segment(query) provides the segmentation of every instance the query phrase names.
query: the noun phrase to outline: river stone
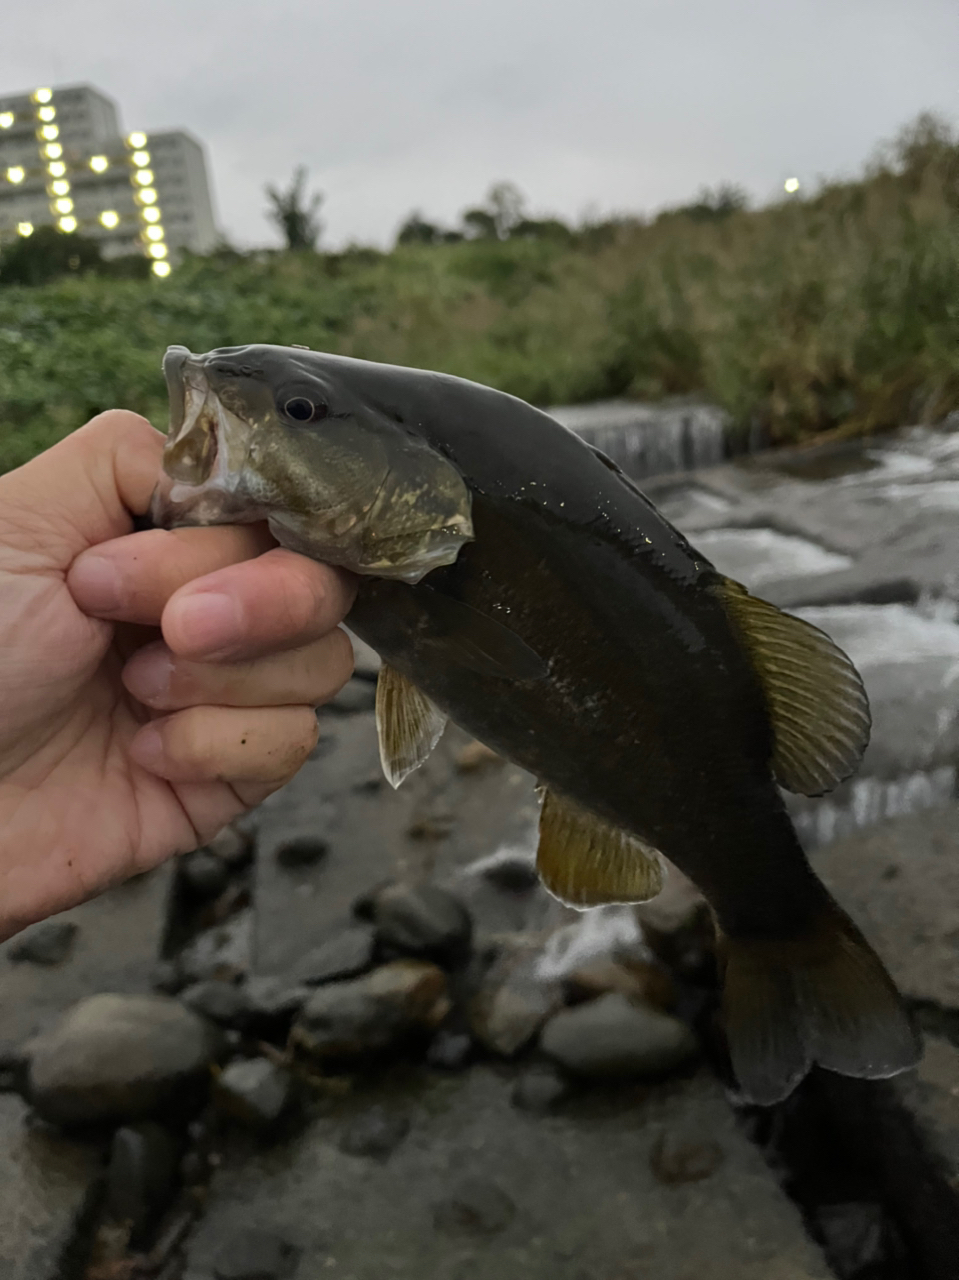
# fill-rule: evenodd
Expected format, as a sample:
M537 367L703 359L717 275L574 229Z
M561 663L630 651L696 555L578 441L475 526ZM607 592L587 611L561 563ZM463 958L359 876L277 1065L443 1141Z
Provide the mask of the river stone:
M221 1246L214 1261L214 1274L217 1280L285 1280L293 1275L298 1263L300 1251L287 1240L273 1232L256 1228L247 1228L241 1230Z
M394 883L383 886L373 897L370 903L371 916L380 942L403 953L453 958L463 957L468 950L472 929L469 913L460 901L447 891L430 884L412 885Z
M617 992L636 1002L668 1011L676 1006L678 995L674 982L665 968L640 959L615 960L605 957L599 957L565 976L564 981L567 998L570 1003L578 1003L611 992Z
M182 1098L202 1082L217 1051L217 1034L205 1021L173 999L159 995L99 994L78 1002L48 1030L29 1043L28 1097L40 1115L54 1123L77 1124L141 1119Z
M441 1028L431 1042L427 1051L426 1060L431 1067L449 1071L459 1070L468 1065L473 1049L473 1039L467 1032Z
M128 1223L131 1229L131 1243L135 1248L169 1204L174 1188L179 1151L177 1143L165 1129L152 1121L132 1126L123 1126L115 1132L111 1144L106 1180L106 1209L109 1217L116 1223Z
M251 1059L233 1061L219 1074L214 1091L214 1100L219 1110L248 1127L255 1129L266 1129L277 1122L291 1099L292 1080L289 1071L264 1056Z
M180 1000L194 1011L222 1025L241 1028L248 1023L250 1015L250 1001L245 989L232 983L214 979L190 985L179 994Z
M193 894L201 898L213 898L219 895L228 883L230 871L227 862L206 849L199 849L181 858L179 865L179 876Z
M180 968L187 981L200 981L213 978L230 981L245 974L250 966L252 944L253 914L252 909L244 909L222 923L201 932L184 948L179 957Z
M410 1122L407 1116L391 1113L379 1105L374 1105L350 1123L344 1131L338 1144L341 1151L350 1155L384 1159L397 1147L409 1131Z
M494 1234L506 1228L515 1216L516 1206L510 1197L492 1181L475 1177L462 1179L450 1196L434 1206L434 1223L437 1228L445 1231L484 1235Z
M554 1068L548 1065L535 1066L527 1071L517 1080L511 1095L511 1100L514 1106L534 1114L546 1114L567 1096L570 1091L569 1082Z
M506 949L485 975L469 1007L470 1026L474 1036L484 1047L507 1057L515 1054L531 1042L546 1020L562 1003L562 988L558 982L539 978L536 969L538 954L528 947L519 945Z
M277 863L287 869L293 869L312 866L321 861L329 851L329 842L322 837L314 834L304 834L289 839L279 844L275 854Z
M421 961L403 960L389 963L360 978L325 985L317 989L303 1007L291 1033L291 1042L316 1059L386 1050L414 1031L432 1029L440 1023L450 1009L445 976L437 966Z
M621 1078L661 1075L681 1065L696 1055L697 1045L694 1036L685 1023L664 1013L632 1003L620 993L610 993L595 1000L557 1013L544 1027L540 1044L546 1053L571 1073L589 1078Z
M8 951L10 962L27 962L45 966L53 966L62 963L71 953L78 931L78 925L74 921L50 920L35 926L16 939Z
M289 976L294 984L318 985L339 979L353 977L370 968L373 962L376 942L376 933L374 927L363 924L356 924L340 931L323 943L307 952L293 968Z
M303 985L298 985L285 978L267 975L250 977L243 988L248 1003L250 1026L255 1032L269 1036L282 1030L298 1012L310 995L310 989Z

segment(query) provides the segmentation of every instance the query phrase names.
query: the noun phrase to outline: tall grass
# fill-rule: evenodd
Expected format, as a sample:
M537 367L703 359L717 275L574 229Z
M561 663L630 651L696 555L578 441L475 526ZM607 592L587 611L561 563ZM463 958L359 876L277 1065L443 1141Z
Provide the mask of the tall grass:
M914 420L935 420L959 405L959 138L926 116L909 128L857 181L827 186L810 198L704 218L698 205L651 220L622 219L564 235L519 236L430 245L402 244L391 252L223 254L189 259L167 281L72 278L38 288L0 287L0 470L15 466L104 407L123 405L165 422L165 397L158 363L167 344L180 343L196 351L250 342L295 343L376 360L440 369L491 384L542 405L616 395L642 398L697 393L723 405L743 427L758 427L773 441L791 442L824 432L869 432Z

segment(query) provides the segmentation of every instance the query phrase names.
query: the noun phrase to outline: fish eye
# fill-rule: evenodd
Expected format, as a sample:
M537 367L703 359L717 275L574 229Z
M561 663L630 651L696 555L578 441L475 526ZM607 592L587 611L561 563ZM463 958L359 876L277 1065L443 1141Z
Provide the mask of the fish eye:
M316 403L303 396L295 396L286 401L283 407L286 415L295 421L306 422L318 420L326 415L327 409L325 405Z

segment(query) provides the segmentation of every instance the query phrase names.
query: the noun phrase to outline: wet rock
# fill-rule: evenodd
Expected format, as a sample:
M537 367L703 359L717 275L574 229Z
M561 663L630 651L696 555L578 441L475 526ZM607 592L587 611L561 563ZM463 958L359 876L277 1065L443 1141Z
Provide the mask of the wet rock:
M37 925L15 939L8 952L9 961L16 963L26 962L46 966L60 965L71 954L78 931L78 925L71 921L50 920Z
M182 881L193 895L199 898L206 899L217 897L226 886L229 878L230 870L225 860L204 849L200 849L185 856L179 862L179 874Z
M536 971L537 953L527 946L507 949L491 967L482 980L479 990L470 1003L469 1016L472 1033L483 1046L505 1056L511 1056L530 1043L544 1023L562 1004L562 991L558 982L541 980Z
M674 1185L703 1180L713 1174L723 1162L724 1154L722 1147L716 1141L691 1138L682 1134L669 1132L660 1134L655 1140L650 1152L650 1166L656 1178L665 1185Z
M567 999L571 1003L579 1003L614 991L638 1003L644 1003L668 1012L675 1007L678 996L674 982L666 969L641 960L616 960L600 958L577 969L563 980Z
M547 1066L537 1066L525 1072L516 1082L511 1097L512 1104L522 1110L537 1114L546 1114L561 1102L570 1092L569 1082L557 1071Z
M571 1073L589 1078L622 1078L660 1075L681 1066L697 1053L697 1044L689 1028L677 1019L655 1010L635 1005L620 994L612 993L556 1014L543 1029L541 1045L545 1052Z
M457 771L461 773L471 773L487 767L505 764L505 760L485 744L474 740L463 747L456 753L455 764Z
M270 1034L289 1022L298 1012L310 995L310 990L305 986L292 983L289 979L271 976L256 976L249 979L244 986L248 1007L250 1028L261 1034Z
M238 869L252 856L253 848L252 832L239 829L235 826L227 826L205 846L206 851L212 853L233 870Z
M410 1123L406 1116L388 1112L383 1106L375 1105L350 1123L342 1134L338 1145L340 1150L351 1155L384 1159L396 1148L409 1131Z
M437 1069L453 1071L459 1070L468 1065L473 1052L473 1042L469 1033L446 1030L440 1030L432 1040L427 1051L426 1058L427 1064Z
M217 1036L209 1024L175 1000L161 995L132 996L100 994L79 1002L50 1029L29 1044L28 1097L40 1115L54 1123L73 1124L143 1119L161 1108L195 1095L206 1077L217 1048Z
M368 680L360 678L353 678L346 684L326 706L330 709L341 714L352 714L371 711L375 705L376 687L374 683Z
M274 1125L286 1109L291 1099L292 1079L288 1070L264 1056L250 1059L233 1061L219 1074L214 1091L214 1101L220 1111L250 1128L264 1130Z
M380 1051L395 1045L412 1033L435 1028L450 1010L445 976L437 966L424 962L405 960L390 963L360 978L326 985L316 990L303 1007L291 1033L291 1042L311 1056L321 1058Z
M885 1219L882 1207L875 1202L846 1202L819 1206L814 1211L814 1221L822 1237L827 1256L838 1276L851 1278L872 1274L871 1269L881 1266L887 1259L884 1245Z
M372 899L370 908L378 939L382 943L404 953L450 958L462 958L468 950L472 927L469 914L460 901L448 892L431 884L411 885L392 883L381 888Z
M250 1003L245 989L229 982L212 979L189 986L180 995L181 1001L194 1011L224 1026L243 1028L248 1023L250 1015Z
M200 981L208 979L231 981L245 974L250 966L253 923L253 911L246 908L224 922L200 933L180 954L179 961L181 972L188 981Z
M277 863L284 868L291 869L312 866L319 862L329 851L329 842L319 835L300 835L279 844L275 854Z
M494 1183L484 1179L472 1177L463 1179L448 1198L441 1201L434 1207L434 1226L443 1231L482 1235L495 1234L509 1225L515 1216L516 1208L511 1198Z
M300 1251L286 1239L271 1231L255 1228L246 1228L239 1231L218 1250L214 1262L214 1275L217 1280L286 1280L293 1275L299 1261Z
M170 995L176 995L187 985L178 964L175 960L161 960L154 965L150 975L150 985L156 991Z
M290 978L295 984L319 985L327 982L358 975L370 968L373 962L376 942L376 931L371 925L358 924L342 930L320 945L307 952L291 971Z
M512 893L524 893L536 888L540 882L534 860L517 852L505 850L505 854L485 859L479 872L485 879L499 888Z
M137 1248L168 1205L174 1191L179 1152L177 1143L165 1129L151 1121L133 1126L123 1126L115 1132L112 1140L106 1178L106 1211L112 1221L129 1225L131 1246Z

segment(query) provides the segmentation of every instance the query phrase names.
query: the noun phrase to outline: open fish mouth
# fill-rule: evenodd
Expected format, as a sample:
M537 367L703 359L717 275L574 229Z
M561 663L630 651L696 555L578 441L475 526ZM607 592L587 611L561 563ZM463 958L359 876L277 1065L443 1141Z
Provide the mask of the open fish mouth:
M252 506L247 495L241 494L241 482L249 451L250 425L225 407L210 386L202 364L183 346L169 349L163 364L170 398L170 428L163 456L163 472L151 500L151 516L156 526L169 528L181 524L245 523L263 519L265 514Z

